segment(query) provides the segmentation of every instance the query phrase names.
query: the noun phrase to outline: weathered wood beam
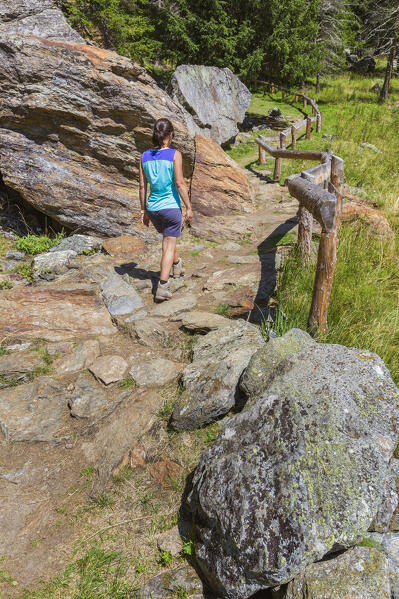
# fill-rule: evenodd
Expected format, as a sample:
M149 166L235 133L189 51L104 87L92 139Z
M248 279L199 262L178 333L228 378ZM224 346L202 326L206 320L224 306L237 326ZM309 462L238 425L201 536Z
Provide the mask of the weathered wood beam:
M305 265L310 259L312 251L312 240L313 218L312 214L308 211L301 202L299 206L298 217L299 221L298 226L298 245L300 249L302 261L302 264Z
M315 184L316 185L320 185L330 179L331 169L331 165L330 160L321 164L306 170L301 173L301 177Z
M331 291L332 287L336 263L336 255L337 239L335 230L330 232L322 232L319 246L317 267L314 285L312 303L308 320L308 327L313 335L320 333L324 335L327 331L327 317Z
M337 191L338 209L338 214L342 214L342 198L343 194L344 174L344 160L337 156L333 155L331 162L331 182L334 186Z
M312 121L310 117L309 116L306 120L306 139L310 139L311 135L311 129Z
M329 233L335 231L336 225L337 199L335 195L325 190L301 177L297 177L288 182L288 187L290 194L298 200L313 216L320 224L324 232Z
M293 150L288 150L279 148L275 148L265 143L262 137L257 137L256 142L260 145L272 156L276 158L281 158L294 159L315 161L326 162L328 155L326 152Z

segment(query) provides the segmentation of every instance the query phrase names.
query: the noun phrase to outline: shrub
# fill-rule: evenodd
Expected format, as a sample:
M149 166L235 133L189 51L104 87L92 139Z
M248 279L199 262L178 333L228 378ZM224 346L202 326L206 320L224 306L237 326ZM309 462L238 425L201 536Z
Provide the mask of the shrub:
M17 249L24 251L29 254L34 255L47 252L50 248L58 244L63 237L63 235L59 234L54 238L50 238L45 235L38 236L36 235L29 234L17 240L16 245Z

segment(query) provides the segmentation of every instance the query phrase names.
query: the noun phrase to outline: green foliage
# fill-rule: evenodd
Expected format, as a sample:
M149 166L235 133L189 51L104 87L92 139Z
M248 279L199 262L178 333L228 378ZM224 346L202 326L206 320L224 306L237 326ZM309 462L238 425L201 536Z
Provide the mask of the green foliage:
M190 539L183 543L183 554L187 556L191 556L193 553L194 545L192 540Z
M384 551L383 546L377 541L372 538L367 537L369 538L363 538L361 542L357 545L360 547L364 547L373 548L378 550L382 552Z
M25 236L20 238L16 242L16 246L18 250L24 251L29 254L34 255L47 252L50 248L58 244L63 237L63 235L59 234L54 238L49 238L48 236L44 235L39 236L31 234Z
M159 559L159 563L164 566L170 566L173 560L173 556L172 556L170 551L165 550L163 551L162 551Z
M101 508L106 508L110 507L114 504L114 500L106 493L103 494L93 499L93 501L95 505Z
M7 355L11 353L11 351L7 349L5 348L7 347L1 346L0 347L0 356L5 355Z
M170 417L172 414L176 401L174 400L168 400L163 403L157 414L158 417L162 420L168 421Z
M231 316L231 308L229 305L222 303L221 303L216 306L215 311L216 314L230 318Z
M34 272L33 267L33 263L29 264L25 263L15 267L14 272L21 275L29 281L33 280Z
M13 284L11 281L5 280L4 281L0 281L0 290L7 290L13 288Z
M120 381L118 385L119 387L124 389L128 389L132 387L136 387L136 382L133 377L130 376Z
M16 386L18 383L14 378L10 377L5 377L4 375L0 375L0 385L3 386Z

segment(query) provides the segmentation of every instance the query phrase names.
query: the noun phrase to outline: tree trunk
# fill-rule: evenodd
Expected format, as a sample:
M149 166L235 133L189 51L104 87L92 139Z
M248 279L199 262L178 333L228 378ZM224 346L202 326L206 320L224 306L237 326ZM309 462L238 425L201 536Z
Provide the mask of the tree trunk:
M320 75L321 74L317 73L316 86L316 94L319 94L320 92Z
M393 70L394 61L396 57L398 48L398 39L397 35L395 35L392 47L389 55L385 77L384 83L380 93L379 102L382 103L386 102L388 98Z

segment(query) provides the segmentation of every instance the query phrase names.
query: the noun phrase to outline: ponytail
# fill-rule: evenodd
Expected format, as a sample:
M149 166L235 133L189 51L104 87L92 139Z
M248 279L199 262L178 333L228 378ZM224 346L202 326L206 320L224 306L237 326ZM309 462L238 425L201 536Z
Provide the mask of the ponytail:
M161 148L165 139L174 134L174 129L173 125L170 120L164 118L160 118L162 119L157 120L154 126L152 141L154 148Z

